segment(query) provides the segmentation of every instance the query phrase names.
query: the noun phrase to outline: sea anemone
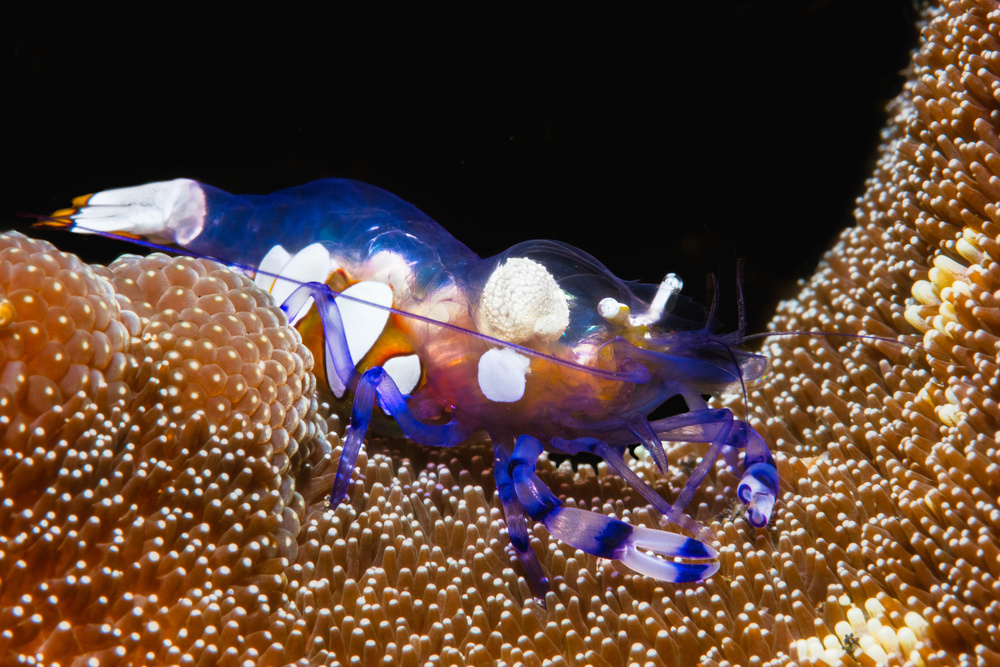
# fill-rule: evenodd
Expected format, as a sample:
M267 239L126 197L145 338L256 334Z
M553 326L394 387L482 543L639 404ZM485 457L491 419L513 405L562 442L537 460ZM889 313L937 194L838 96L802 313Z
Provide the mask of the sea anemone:
M325 423L317 420L312 359L271 299L248 280L213 262L160 256L122 258L107 268L91 267L41 241L7 233L0 238L3 381L0 391L0 526L0 619L0 661L75 664L183 664L193 656L208 660L267 655L276 629L271 612L285 603L286 565L295 559L303 502L293 473L307 468L311 456L323 457Z
M593 664L597 665L996 664L1000 661L1000 464L997 457L1000 305L1000 6L995 2L956 0L929 11L905 90L893 104L880 159L848 229L795 299L782 304L773 328L899 337L901 342L825 337L774 337L767 346L773 372L748 395L751 423L770 441L783 482L771 527L755 530L743 520L734 476L719 464L688 508L719 537L722 571L706 582L682 586L655 581L556 542L538 524L531 544L553 582L544 607L535 601L509 546L491 475L492 452L486 443L439 450L392 440L367 442L349 504L327 508L339 446L339 423L315 401L312 359L267 296L249 281L210 262L159 257L121 260L107 269L89 267L43 243L8 235L0 243L0 334L4 380L0 396L0 661L84 664L93 659L135 664ZM540 462L539 473L566 502L653 527L659 521L628 486L605 470ZM645 457L633 464L667 498L676 493L700 446L684 445L671 450L672 477L663 478ZM742 396L728 405L742 414Z

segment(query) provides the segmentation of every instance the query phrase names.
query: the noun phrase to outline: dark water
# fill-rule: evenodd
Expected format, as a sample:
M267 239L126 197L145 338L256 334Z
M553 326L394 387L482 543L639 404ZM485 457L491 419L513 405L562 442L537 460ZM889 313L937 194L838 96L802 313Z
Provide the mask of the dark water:
M669 23L638 13L475 11L447 29L445 18L419 14L366 16L333 8L321 18L287 12L235 17L177 14L159 24L112 30L81 23L9 28L4 56L8 82L7 179L0 196L5 228L19 225L11 211L50 212L77 194L185 175L237 192L265 192L325 176L344 176L375 183L418 205L483 256L528 238L559 238L593 253L623 278L656 282L669 270L684 276L690 296L704 298L706 273L718 274L722 289L721 318L735 327L736 259L746 259L743 279L751 330L762 330L778 298L792 295L795 281L810 274L821 252L846 223L874 158L885 102L895 94L916 35L908 2L724 2L673 11ZM107 261L126 247L52 236L93 261Z

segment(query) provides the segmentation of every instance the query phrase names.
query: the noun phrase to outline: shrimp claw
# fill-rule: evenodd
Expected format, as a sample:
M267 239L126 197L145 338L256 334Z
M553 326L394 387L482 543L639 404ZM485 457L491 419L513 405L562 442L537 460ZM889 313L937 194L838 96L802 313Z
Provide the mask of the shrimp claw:
M775 462L761 436L748 426L749 435L747 439L745 459L745 471L737 490L738 497L748 508L748 520L754 527L764 527L768 522L777 496L779 481Z
M535 474L537 459L543 451L542 443L532 436L522 435L517 441L512 455L508 461L498 460L500 464L506 463L507 471L517 497L527 516L543 523L554 537L572 546L602 558L617 560L637 572L667 581L683 583L701 580L714 574L719 568L717 551L701 541L640 526L633 526L612 517L565 506Z

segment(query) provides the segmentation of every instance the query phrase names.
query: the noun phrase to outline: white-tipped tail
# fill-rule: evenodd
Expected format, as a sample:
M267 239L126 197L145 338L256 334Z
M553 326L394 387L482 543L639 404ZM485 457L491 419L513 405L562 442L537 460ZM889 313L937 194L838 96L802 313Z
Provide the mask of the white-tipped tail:
M204 193L197 182L189 179L177 179L170 181L156 182L138 186L102 191L73 202L77 209L69 217L73 223L72 231L79 233L108 232L120 232L184 246L198 236L203 229L206 213L206 201Z

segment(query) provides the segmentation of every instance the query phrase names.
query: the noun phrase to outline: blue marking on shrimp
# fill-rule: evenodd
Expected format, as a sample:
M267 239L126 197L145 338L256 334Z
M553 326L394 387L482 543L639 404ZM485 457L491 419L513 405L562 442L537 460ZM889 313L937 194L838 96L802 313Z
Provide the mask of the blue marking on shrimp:
M735 347L744 340L742 330L725 336L714 331L714 314L683 317L693 307L680 293L681 281L670 273L659 286L624 282L586 252L551 239L520 243L493 257L482 259L414 206L372 185L330 178L263 196L236 196L189 179L105 191L75 200L72 207L48 218L81 233L119 234L169 242L244 270L282 306L319 362L318 374L335 397L352 401L350 424L331 493L333 506L349 496L353 469L376 406L386 412L408 438L428 446L455 446L483 432L493 440L496 488L506 516L509 536L537 596L544 597L548 578L529 545L528 521L542 522L555 538L598 557L616 560L642 574L671 582L693 582L710 576L720 568L711 532L685 511L720 454L730 461L743 452L743 473L737 493L753 526L766 526L780 490L776 464L761 436L727 409L709 408L702 396L740 390L766 372L766 359ZM693 538L624 522L598 513L567 507L535 473L543 451L597 454L669 521L693 533ZM668 469L664 441L707 443L707 452L673 502L666 501L633 471L623 457L627 446L642 443L663 473ZM672 396L682 396L689 411L651 422L648 416Z

